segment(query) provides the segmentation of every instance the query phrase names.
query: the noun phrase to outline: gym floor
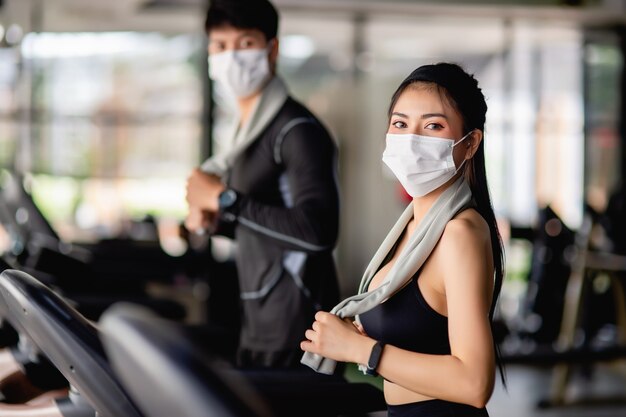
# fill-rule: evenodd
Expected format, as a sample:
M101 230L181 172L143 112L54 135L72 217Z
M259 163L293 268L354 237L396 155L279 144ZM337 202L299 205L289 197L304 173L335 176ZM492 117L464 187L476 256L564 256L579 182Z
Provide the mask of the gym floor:
M508 365L507 370L507 380L508 390L505 391L499 382L488 405L489 416L524 417L611 417L626 416L626 361L619 361L609 364L597 364L589 369L578 367L573 367L571 379L566 391L565 405L548 407L542 407L538 406L548 398L552 377L552 368L515 365Z
M538 407L539 403L546 399L550 390L552 372L551 368L525 365L507 365L507 390L505 390L499 380L493 395L487 406L488 411L491 417L615 417L626 416L626 360L609 364L599 364L590 369L574 368L568 389L566 405L555 407ZM386 417L386 412L371 413L369 417Z

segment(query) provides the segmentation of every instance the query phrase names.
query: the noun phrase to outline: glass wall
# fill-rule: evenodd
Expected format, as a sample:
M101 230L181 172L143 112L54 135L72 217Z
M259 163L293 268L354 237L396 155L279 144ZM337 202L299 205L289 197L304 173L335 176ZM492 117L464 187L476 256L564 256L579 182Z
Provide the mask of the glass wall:
M588 93L586 103L586 121L587 139L585 148L586 154L586 170L588 174L586 180L586 191L588 203L597 211L601 212L605 209L612 193L616 191L618 186L622 186L620 157L622 154L619 130L620 95L621 73L624 64L618 38L610 33L595 31L588 33L585 49L586 86Z
M13 163L19 130L19 117L16 91L20 58L19 52L18 48L2 42L6 31L4 27L0 24L0 55L0 166L7 166Z
M32 190L35 200L63 238L70 240L90 240L123 234L129 221L148 215L178 223L185 216L184 184L189 171L200 161L202 119L202 72L200 63L204 56L202 34L167 35L156 33L106 33L30 33L21 42L22 73L14 88L31 93L14 95L21 109L25 131L8 133L8 137L17 138L18 168L33 175Z

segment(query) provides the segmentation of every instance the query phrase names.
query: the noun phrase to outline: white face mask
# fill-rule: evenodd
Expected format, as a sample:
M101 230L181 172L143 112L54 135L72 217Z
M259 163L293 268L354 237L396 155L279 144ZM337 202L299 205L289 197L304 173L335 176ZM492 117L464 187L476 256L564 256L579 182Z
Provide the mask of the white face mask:
M453 139L449 139L411 134L386 134L386 147L382 157L383 162L388 166L398 179L408 194L414 197L421 197L431 192L447 182L461 169L466 160L457 168L453 158L453 149L470 135L471 131L456 143Z
M271 76L269 65L268 48L258 49L231 50L209 55L208 61L209 65L209 77L213 80L223 85L226 90L238 98L244 98L252 95L260 90Z

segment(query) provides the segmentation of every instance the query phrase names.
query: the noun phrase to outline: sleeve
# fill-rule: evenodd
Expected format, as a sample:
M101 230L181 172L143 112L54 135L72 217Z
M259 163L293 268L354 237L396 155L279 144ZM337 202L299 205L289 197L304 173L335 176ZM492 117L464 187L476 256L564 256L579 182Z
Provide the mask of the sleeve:
M339 199L337 181L337 148L329 133L318 122L309 121L292 126L282 138L278 137L275 147L275 159L284 166L287 182L287 207L273 206L261 203L248 196L238 193L237 203L225 210L218 213L219 223L225 222L248 228L253 231L264 235L284 248L309 252L316 252L332 250L336 244L339 222ZM228 225L220 225L218 229L228 230Z
M213 174L222 177L227 169L227 165L225 159L223 155L216 155L206 160L201 164L200 169L204 172L208 174Z

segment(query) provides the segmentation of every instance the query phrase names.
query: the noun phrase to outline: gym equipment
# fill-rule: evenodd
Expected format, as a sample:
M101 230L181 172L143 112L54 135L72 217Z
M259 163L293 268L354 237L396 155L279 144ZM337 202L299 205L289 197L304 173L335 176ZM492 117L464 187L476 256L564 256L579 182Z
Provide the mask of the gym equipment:
M10 248L3 256L13 264L16 269L23 270L63 292L79 306L82 314L94 320L113 302L123 300L140 303L149 307L165 317L181 320L186 316L185 306L172 300L147 295L146 286L147 282L166 282L171 281L179 262L164 252L157 241L134 241L130 239L111 239L92 244L82 244L63 242L36 205L27 189L24 176L4 169L2 176L2 186L0 192L0 221L10 237Z
M16 270L6 270L0 274L0 301L8 322L24 337L61 372L70 384L70 396L56 400L55 404L63 417L144 417L120 383L117 376L111 368L99 338L98 330L94 324L79 313L62 298L29 274ZM24 416L35 415L33 410L26 409Z
M255 415L266 415L266 407L270 408L272 416L309 416L313 417L362 416L374 411L387 410L382 391L378 387L366 382L349 382L341 376L331 376L318 374L303 365L303 370L235 369L218 359L210 350L211 340L199 340L176 323L157 317L140 306L118 303L106 311L100 320L104 346L121 381L148 417L223 415L229 417ZM180 388L172 392L173 386ZM222 410L220 414L212 410Z
M529 349L504 353L503 360L507 363L542 365L552 366L552 378L550 393L537 404L542 408L563 405L569 401L566 392L575 366L582 366L590 374L595 363L626 359L626 293L624 289L626 274L626 255L607 250L611 245L596 237L608 235L601 232L603 217L587 206L580 228L575 232L565 229L555 213L548 209L541 211L542 226L533 248L533 268L529 285L528 310L540 314L542 325L533 332L521 333L535 344ZM614 329L611 334L603 334L602 329Z
M232 373L227 375L224 371L228 365L195 348L193 344L186 342L187 337L183 329L161 319L157 319L146 310L131 304L120 303L113 306L102 315L100 322L103 343L114 369L139 406L148 417L161 416L172 416L185 417L211 415L227 417L267 417L272 415L264 401L242 376Z

